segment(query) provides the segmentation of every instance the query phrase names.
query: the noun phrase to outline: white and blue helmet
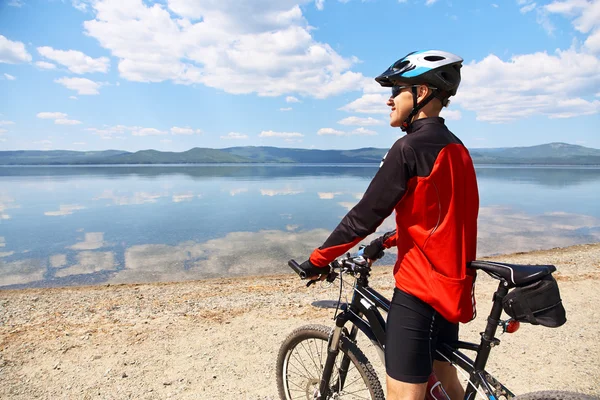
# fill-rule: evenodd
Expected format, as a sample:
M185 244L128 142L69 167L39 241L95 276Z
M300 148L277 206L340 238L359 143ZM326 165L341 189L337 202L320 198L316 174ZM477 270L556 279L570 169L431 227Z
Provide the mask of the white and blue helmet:
M461 80L460 70L463 60L462 58L454 54L438 50L429 50L425 51L418 51L410 53L397 61L384 72L374 79L382 86L387 87L391 87L400 83L413 84L426 84L436 88L438 92L436 97L441 98L446 98L455 95Z

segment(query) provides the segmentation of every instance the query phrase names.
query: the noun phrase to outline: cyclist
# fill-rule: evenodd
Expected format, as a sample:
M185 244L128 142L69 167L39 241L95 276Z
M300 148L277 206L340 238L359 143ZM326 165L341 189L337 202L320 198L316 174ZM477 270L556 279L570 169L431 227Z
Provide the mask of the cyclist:
M397 246L398 257L394 267L395 289L387 321L385 353L388 399L424 399L427 379L433 370L452 399L462 398L464 393L455 369L447 362L435 359L435 349L438 344L458 340L458 322L468 322L475 317L474 286L475 274L466 268L467 263L475 259L479 201L476 177L471 157L462 142L446 127L444 119L439 117L440 112L449 102L449 97L455 95L460 82L461 58L451 53L433 50L410 53L399 60L375 79L382 86L391 88L392 94L386 104L391 107L390 126L400 128L407 134L396 141L387 154L361 200L349 211L322 246L314 250L302 267L325 267L373 232L395 210L396 230L375 240L365 248L364 255L371 262L381 256L382 249ZM325 273L311 278L324 279Z

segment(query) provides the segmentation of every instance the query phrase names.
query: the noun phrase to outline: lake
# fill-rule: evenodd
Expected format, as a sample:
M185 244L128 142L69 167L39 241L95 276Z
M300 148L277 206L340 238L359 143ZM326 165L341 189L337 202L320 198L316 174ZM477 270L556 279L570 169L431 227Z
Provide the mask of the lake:
M287 259L305 260L313 249L321 244L345 214L361 197L377 169L377 165L179 165L175 166L4 166L0 167L0 288L44 287L107 283L177 281L202 278L289 272ZM537 167L477 166L480 200L478 257L600 241L600 167ZM380 228L381 232L394 229L391 217ZM382 262L394 263L392 250Z

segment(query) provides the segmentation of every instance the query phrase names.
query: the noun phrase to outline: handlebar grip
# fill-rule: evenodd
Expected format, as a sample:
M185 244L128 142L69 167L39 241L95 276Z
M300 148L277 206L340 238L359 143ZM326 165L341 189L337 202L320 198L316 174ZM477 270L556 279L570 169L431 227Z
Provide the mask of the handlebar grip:
M293 259L288 261L288 266L291 268L299 275L301 279L306 279L312 276L319 275L329 272L326 268L310 268L304 269Z
M292 259L288 261L288 266L293 270L303 279L305 279L306 278L304 270L300 267L300 265L294 260ZM303 275L304 273L304 277Z

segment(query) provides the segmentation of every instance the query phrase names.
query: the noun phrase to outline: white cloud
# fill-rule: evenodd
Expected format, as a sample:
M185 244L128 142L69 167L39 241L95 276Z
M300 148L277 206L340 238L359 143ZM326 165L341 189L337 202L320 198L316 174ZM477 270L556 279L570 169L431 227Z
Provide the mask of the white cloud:
M165 135L169 133L166 131L162 131L155 128L140 128L132 130L131 134L134 136L148 136Z
M99 94L98 89L100 88L101 84L85 78L71 78L63 77L54 81L64 86L69 89L77 91L78 94L83 95L95 95Z
M594 53L600 53L600 1L570 0L565 1L555 1L548 5L544 6L545 11L552 14L560 14L564 16L572 18L572 22L576 30L582 33L589 35L583 46Z
M56 69L56 65L55 64L43 61L38 61L34 64L39 68L49 70Z
M492 7L497 8L499 8L498 4L492 3Z
M87 11L87 4L82 1L84 0L72 0L72 4L74 8L78 9L78 10L83 12Z
M431 6L439 0L426 0L426 6Z
M57 119L53 122L56 124L61 125L74 125L81 124L81 121L61 118L62 119Z
M300 101L300 100L293 96L287 96L286 98L286 102L289 103L299 103Z
M221 139L228 139L239 140L248 139L248 135L234 132L231 132L224 136L220 136Z
M329 135L334 136L341 136L364 135L374 135L378 134L375 131L369 130L363 127L361 127L349 132L345 131L336 130L332 128L322 128L318 130L317 134L321 136Z
M300 138L304 136L303 134L295 132L284 132L266 131L262 131L259 135L259 137L271 137L289 139L296 138Z
M95 10L95 18L84 22L85 33L94 38L115 57L119 59L118 68L121 77L132 81L155 82L170 80L178 84L200 83L232 93L255 93L265 96L277 96L290 93L322 98L356 89L364 78L361 73L355 73L349 70L358 60L354 57L343 58L329 44L316 41L311 34L311 28L303 15L301 6L311 0L293 0L240 2L236 0L201 2L190 0L169 0L166 5L156 4L149 5L139 0L124 3L110 0L98 0L91 5Z
M16 124L12 121L4 120L0 120L0 126L11 125Z
M344 136L348 134L347 133L343 131L332 129L334 128L322 128L318 130L317 134L321 136L326 135L340 136Z
M324 9L324 1L326 0L315 0L315 5L318 10L321 11Z
M476 112L478 120L493 122L502 122L529 117L535 115L545 115L551 118L563 118L600 113L600 101L584 99L597 92L600 85L600 60L593 55L572 48L568 50L558 50L552 55L545 52L514 56L506 62L495 55L490 55L478 62L471 62L463 67L463 81L456 97L455 102L465 109Z
M0 135L5 134L3 133L9 132L5 129L0 129Z
M69 96L69 99L76 100L77 100L79 99L75 96Z
M443 108L440 114L440 116L448 120L458 120L462 119L462 115L460 111L461 110L450 110L446 108Z
M351 116L338 121L338 124L344 125L357 126L370 126L383 125L384 121L380 120L370 117L364 118L353 116Z
M6 63L13 64L29 62L33 59L27 51L24 44L22 42L12 41L8 39L2 35L0 35L0 63Z
M41 112L36 115L37 118L44 119L63 119L67 117L67 114L59 112Z
M349 112L365 113L370 114L389 114L390 108L386 106L386 103L389 98L389 94L388 96L381 94L364 94L362 97L338 109Z
M126 134L127 132L131 133L138 130L142 129L141 127L133 126L115 125L117 126L106 126L106 125L101 128L86 128L85 130L101 136L102 139L111 139L111 138Z
M534 10L536 7L537 6L536 3L533 3L526 5L521 8L520 11L520 12L524 14Z
M8 80L16 80L16 77L13 76L9 74L5 73L4 74L5 78Z
M283 111L285 112L286 111L291 111L292 109L292 107L289 107L285 108L281 108L278 110Z
M6 4L9 6L16 7L20 8L21 7L25 4L23 0L11 0Z
M194 129L188 127L184 127L184 128L173 126L170 130L171 134L176 135L191 135L195 133L199 135L202 131L199 129L194 130Z
M370 136L378 134L376 133L378 132L371 130L369 130L363 127L359 127L351 132L351 134L356 135Z
M71 50L57 50L47 46L37 48L38 53L46 58L65 66L73 73L80 74L98 72L106 73L109 69L110 61L107 57L92 58L79 51Z

